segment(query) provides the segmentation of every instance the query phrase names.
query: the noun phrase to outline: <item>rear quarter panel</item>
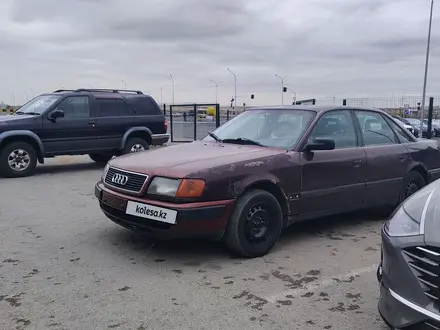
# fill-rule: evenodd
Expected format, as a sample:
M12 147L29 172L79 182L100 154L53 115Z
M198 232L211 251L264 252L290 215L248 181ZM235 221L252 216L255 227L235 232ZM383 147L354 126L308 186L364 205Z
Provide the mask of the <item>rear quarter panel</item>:
M437 140L422 139L418 139L418 141L414 143L409 143L405 144L406 147L413 161L413 165L421 164L429 173L431 177L431 180L437 180L440 176L440 146Z

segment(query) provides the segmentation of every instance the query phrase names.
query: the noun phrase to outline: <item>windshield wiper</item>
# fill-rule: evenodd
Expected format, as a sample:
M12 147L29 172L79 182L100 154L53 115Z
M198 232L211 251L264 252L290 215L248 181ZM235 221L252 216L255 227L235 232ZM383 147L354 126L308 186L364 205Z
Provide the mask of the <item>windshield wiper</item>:
M213 138L216 142L222 142L222 141L218 136L211 132L207 134L209 135L209 136Z
M245 144L256 145L262 147L268 147L256 141L247 138L243 138L239 137L241 138L227 139L223 139L222 142L225 143L232 143Z

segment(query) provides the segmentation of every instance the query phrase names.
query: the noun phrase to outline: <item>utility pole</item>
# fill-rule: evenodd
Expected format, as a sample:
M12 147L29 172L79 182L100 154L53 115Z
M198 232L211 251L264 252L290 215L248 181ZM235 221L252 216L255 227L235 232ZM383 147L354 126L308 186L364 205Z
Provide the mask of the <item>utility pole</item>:
M169 76L172 82L172 102L174 106L175 103L175 86L173 76L170 74Z
M277 74L274 75L279 78L281 81L281 105L284 105L284 100L283 102L284 96L284 78L285 80L288 76L283 77Z
M210 79L211 82L215 84L216 92L215 91L216 97L215 96L216 101L215 101L217 105L218 103L218 87L219 83L221 83L221 81L219 82L213 81L215 80Z
M237 94L237 81L235 73L233 72L228 68L227 69L234 77L234 91L235 89L234 96L235 94L234 99L234 109L236 110Z
M434 0L431 0L430 18L429 23L428 36L427 47L425 65L424 83L423 88L423 92L422 101L420 121L421 121L420 125L420 129L421 135L423 132L423 125L425 105L426 92L427 80L428 72L429 56L430 48L431 30L432 22L433 8Z

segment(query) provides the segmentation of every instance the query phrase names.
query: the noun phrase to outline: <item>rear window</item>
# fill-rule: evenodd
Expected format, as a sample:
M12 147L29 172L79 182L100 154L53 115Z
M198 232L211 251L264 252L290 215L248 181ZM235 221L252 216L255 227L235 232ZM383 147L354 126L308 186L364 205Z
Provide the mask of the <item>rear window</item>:
M134 114L123 99L113 98L95 98L96 105L97 117L105 117L126 116L131 116Z
M127 97L128 101L135 111L137 115L159 115L163 114L162 111L157 104L151 97L140 96L133 96L131 97Z

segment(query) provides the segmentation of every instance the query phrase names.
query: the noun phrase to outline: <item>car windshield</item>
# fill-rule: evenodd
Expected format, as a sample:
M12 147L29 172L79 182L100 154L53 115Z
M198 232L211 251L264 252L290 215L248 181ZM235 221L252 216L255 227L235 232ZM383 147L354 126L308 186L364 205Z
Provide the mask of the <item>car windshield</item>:
M219 141L227 143L251 144L266 147L271 147L285 149L292 149L297 143L312 119L315 115L314 111L301 110L275 109L263 109L261 110L249 110L244 112L218 128L202 140L207 141Z
M59 99L59 95L40 95L26 103L18 109L15 113L17 115L29 114L30 115L39 115L46 111L53 103Z

